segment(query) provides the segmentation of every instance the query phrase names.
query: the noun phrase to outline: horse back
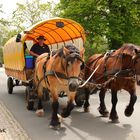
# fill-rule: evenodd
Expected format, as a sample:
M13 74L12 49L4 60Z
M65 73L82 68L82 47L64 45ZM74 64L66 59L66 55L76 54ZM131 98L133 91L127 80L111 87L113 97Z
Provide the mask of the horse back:
M101 54L94 54L96 55L92 55L88 60L86 65L88 65L88 66L94 62L98 59L102 58L104 56Z
M105 55L99 54L94 54L96 55L92 55L88 60L85 67L85 79L87 79L94 70L98 64L102 63L103 61L103 56ZM96 76L96 72L94 75Z
M34 78L35 84L39 83L38 82L44 75L43 67L45 63L47 63L48 60L46 59L50 56L49 55L48 53L45 53L41 55L36 59L35 67Z

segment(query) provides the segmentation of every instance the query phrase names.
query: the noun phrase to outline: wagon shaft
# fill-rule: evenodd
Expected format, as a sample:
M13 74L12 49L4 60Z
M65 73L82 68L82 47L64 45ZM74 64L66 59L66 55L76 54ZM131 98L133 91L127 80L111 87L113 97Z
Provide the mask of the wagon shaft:
M80 88L88 88L90 90L98 90L103 86L100 84L96 84L91 82L87 82L83 87ZM81 85L83 84L82 82Z
M87 82L83 87L80 88L88 88L90 90L95 90L93 91L97 90L100 90L102 88L109 88L111 83L115 81L116 79L117 78L113 77L109 79L105 82L101 84L96 84L91 82ZM83 82L82 80L81 84L82 86Z

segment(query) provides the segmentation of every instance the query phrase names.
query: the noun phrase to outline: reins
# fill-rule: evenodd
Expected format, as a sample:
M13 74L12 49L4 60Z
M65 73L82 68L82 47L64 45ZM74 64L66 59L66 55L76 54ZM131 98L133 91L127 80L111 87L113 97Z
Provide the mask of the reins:
M134 69L133 71L133 67L132 69L121 69L107 71L106 69L105 68L106 72L105 70L105 74L102 75L93 81L95 83L99 80L103 78L103 77L107 77L110 76L114 78L121 77L133 77L135 74ZM89 77L80 87L80 88L85 86L90 80L97 70L99 68L100 64L99 64L94 70ZM117 58L116 60L117 62L118 57L119 58L123 59L123 54L119 54L116 56L110 56L112 55L108 56L107 57L107 59L111 57L117 57ZM100 56L96 59L94 60L96 64L98 61L98 60L104 56L102 55ZM85 65L88 69L93 70L93 69L92 69ZM107 64L107 61L105 60L106 58L104 58L104 60ZM110 80L108 78L108 80L106 82ZM90 62L93 63L93 62L94 61ZM96 65L95 63L94 66ZM115 61L115 65L116 63Z

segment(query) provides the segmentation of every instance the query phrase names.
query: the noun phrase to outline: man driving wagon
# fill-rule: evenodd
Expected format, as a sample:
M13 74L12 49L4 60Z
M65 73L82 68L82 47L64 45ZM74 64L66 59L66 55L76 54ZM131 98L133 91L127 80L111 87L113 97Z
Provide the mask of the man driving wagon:
M40 36L37 38L38 42L33 45L30 51L30 55L34 56L35 58L44 53L50 53L50 49L49 49L48 45L47 45L43 42L47 39L43 36Z

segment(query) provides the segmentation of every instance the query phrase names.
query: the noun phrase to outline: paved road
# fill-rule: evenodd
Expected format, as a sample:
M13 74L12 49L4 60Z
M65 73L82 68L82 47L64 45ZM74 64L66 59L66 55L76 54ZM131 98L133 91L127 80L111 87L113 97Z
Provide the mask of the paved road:
M62 127L59 131L55 131L48 128L51 112L51 107L50 102L46 103L45 106L45 117L41 118L38 118L35 114L35 112L31 112L26 110L24 97L25 95L25 88L23 87L17 87L14 89L14 93L12 95L8 95L6 87L6 82L7 78L5 74L4 75L4 70L0 68L0 99L10 111L25 130L32 140L140 140L140 95L138 95L138 100L136 104L134 114L130 117L128 118L124 116L124 110L129 100L129 94L125 92L124 91L118 94L118 97L119 101L117 107L118 112L120 120L120 124L112 124L108 122L108 118L101 118L97 110L98 104L99 104L98 99L98 95L93 95L90 100L91 106L91 112L89 113L83 113L83 109L81 108L75 108L72 113L70 117L63 120L62 123ZM110 100L110 94L108 94L106 98L106 102L109 110L111 105ZM60 99L61 105L61 106L65 105L66 101L65 99ZM139 86L137 91L139 92Z

